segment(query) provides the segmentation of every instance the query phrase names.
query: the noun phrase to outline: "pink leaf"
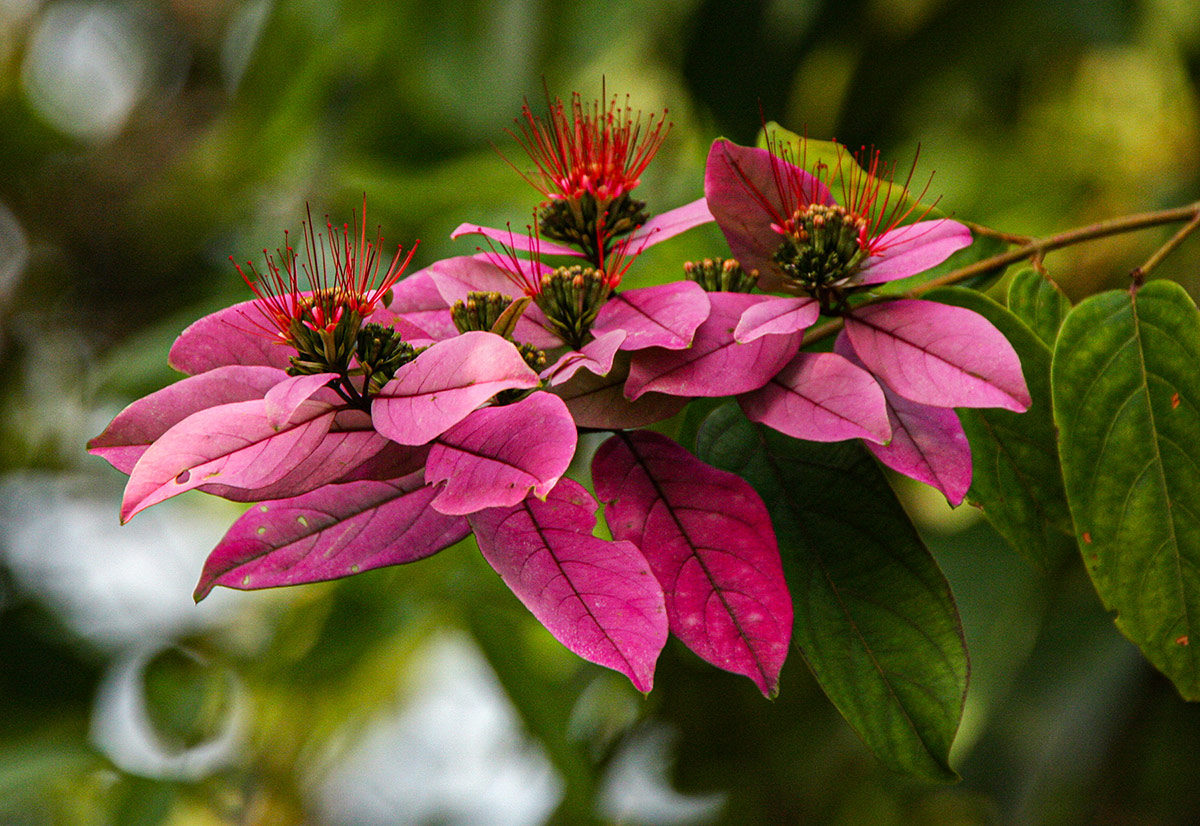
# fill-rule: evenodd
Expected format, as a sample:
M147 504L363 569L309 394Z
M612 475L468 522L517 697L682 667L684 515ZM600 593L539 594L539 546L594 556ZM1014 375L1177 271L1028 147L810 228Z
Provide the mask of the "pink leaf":
M705 199L701 198L692 202L652 217L630 235L631 248L637 252L666 240L692 228L713 221L713 216ZM645 244L640 243L645 238Z
M281 428L275 428L268 422L263 399L216 406L194 413L172 427L150 446L134 466L127 484L121 511L121 521L125 522L145 508L186 491L208 484L221 484L244 489L260 488L282 479L316 449L329 431L336 413L330 405L310 401L303 404L293 420Z
M601 309L592 327L592 333L598 336L604 332L619 329L626 331L627 335L621 346L621 350L634 350L655 347L675 350L690 347L697 329L708 317L710 310L708 294L695 282L680 281L630 290L614 294Z
M883 391L871 375L841 356L831 353L800 353L763 387L739 397L739 401L748 418L760 422L795 438L827 442L858 438L880 443L887 442L891 434Z
M128 474L149 446L171 427L190 415L201 410L229 403L263 398L267 391L288 376L282 371L273 367L232 365L218 368L179 381L132 403L119 414L102 433L88 443L89 452L101 456L122 472Z
M468 517L482 554L520 600L559 642L582 658L625 674L639 691L650 692L656 660L665 643L668 632L662 590L636 546L626 541L609 542L593 536L595 502L578 483L564 478L544 502L530 498L512 507L484 510Z
M761 296L738 293L710 293L711 311L709 317L697 330L691 347L684 350L647 349L634 354L625 393L634 400L649 390L675 395L710 397L744 393L762 386L796 355L803 335L799 332L783 335L768 335L748 344L738 344L733 337L733 332L744 311L752 305L763 301Z
M540 498L544 498L567 469L574 454L577 438L576 427L563 401L550 393L538 392L514 404L479 409L441 435L431 447L426 466L426 480L429 484L446 483L432 505L443 513L462 515L486 508L512 506L523 500L531 490Z
M465 519L442 515L427 506L436 492L422 484L419 474L388 481L362 481L344 485L330 485L296 498L261 503L248 510L230 529L208 558L193 597L200 602L216 585L240 589L256 589L335 579L384 566L406 563L425 558L464 538L470 531Z
M598 498L607 503L606 516L615 538L632 541L641 550L664 589L670 628L691 650L718 667L750 677L765 695L774 696L791 634L793 611L767 509L751 486L739 477L704 464L667 437L648 431L617 433L599 448L593 462L593 477Z
M785 182L781 176L796 176L794 191L807 193L812 203L833 204L833 199L826 186L810 174L779 159L773 160L767 150L738 146L722 139L712 145L706 164L705 192L709 208L725 236L733 255L747 272L759 271L759 287L767 291L777 290L782 282L780 270L772 258L782 243L782 236L772 228L772 222L789 216L779 193L780 184Z
M524 287L514 281L514 276L497 267L486 254L443 259L428 268L441 295L448 307L458 300L465 300L471 292L495 292L515 298L526 294ZM548 323L542 311L534 304L530 304L519 319L513 335L514 340L531 344L543 350L563 345L562 340L548 329ZM533 262L523 262L528 268L526 277L540 280L543 273L551 271L549 267L537 268Z
M459 334L450 317L449 305L441 295L434 282L430 268L425 268L406 277L392 288L392 299L386 308L377 309L376 315L382 316L387 313L407 320L435 340L450 338ZM401 329L402 336L409 342L409 333Z
M423 468L430 448L426 445L418 446L401 445L386 439L386 443L381 450L364 461L354 466L332 481L339 483L358 481L385 481L400 478Z
M274 427L280 427L289 420L299 406L327 385L330 381L338 379L339 375L335 373L316 374L288 377L271 388L265 395L268 422Z
M968 227L948 219L919 222L893 229L870 241L873 247L879 247L883 252L869 258L852 279L853 284L870 285L904 278L927 270L941 263L953 253L971 244L972 236Z
M818 302L814 298L805 297L801 298L766 296L759 302L748 307L739 320L734 332L734 339L740 343L749 343L765 335L791 333L804 330L813 324L819 316L820 311Z
M191 375L202 373L218 367L232 365L256 365L286 369L289 365L289 358L297 353L274 337L274 328L265 318L254 300L239 303L201 318L184 330L171 347L167 362L178 371Z
M510 228L503 229L484 227L477 224L462 223L451 234L451 240L456 239L465 235L478 234L499 242L512 249L520 251L531 251L535 249L528 233L515 231ZM560 255L577 257L582 256L581 252L573 248L546 241L539 238L536 243L536 249L543 255Z
M882 386L892 433L892 440L886 445L867 444L868 449L885 465L898 472L939 489L953 506L960 504L969 488L972 476L972 461L969 443L954 409L927 406L907 400L891 391L887 386ZM835 344L835 351L857 364L861 364L843 330Z
M611 370L614 358L626 336L625 330L614 329L599 335L580 350L572 350L565 353L550 367L543 371L541 377L552 385L565 383L583 367L592 373L599 376L605 375Z
M856 353L869 370L884 381L897 394L918 403L941 407L1000 407L1022 413L1029 406L1030 398L1014 348L994 326L978 313L962 308L921 300L895 300L857 308L846 320L845 330Z
M624 388L629 372L629 355L618 353L612 370L605 377L585 371L578 373L568 381L553 388L553 392L564 400L578 427L605 429L618 429L640 427L672 417L686 406L688 398L652 392L645 393L633 402L624 396Z
M526 363L512 343L492 333L472 331L435 344L412 361L402 366L372 403L372 416L376 429L386 437L401 444L412 445L424 444L443 433L497 393L507 389L526 389L538 386L539 377Z

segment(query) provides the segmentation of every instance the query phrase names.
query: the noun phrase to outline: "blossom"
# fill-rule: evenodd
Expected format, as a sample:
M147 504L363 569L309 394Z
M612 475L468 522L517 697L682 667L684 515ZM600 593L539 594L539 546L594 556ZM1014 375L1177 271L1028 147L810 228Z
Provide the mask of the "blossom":
M952 407L996 407L1022 412L1031 402L1014 349L988 321L969 310L916 299L861 301L871 286L921 273L972 242L968 228L947 218L904 223L915 212L907 185L896 186L874 152L864 168L842 155L836 170L842 182L840 202L832 196L830 167L818 163L811 172L791 161L804 156L804 144L792 149L771 139L769 149L744 148L722 140L713 143L705 176L708 204L740 266L755 275L759 288L786 290L787 296L712 291L713 313L688 352L648 350L635 356L625 392L633 399L649 391L696 396L737 395L747 416L797 438L827 442L860 437L886 465L937 486L954 502L961 501L971 479L969 449ZM823 315L841 317L846 327L834 353L800 352L803 331Z

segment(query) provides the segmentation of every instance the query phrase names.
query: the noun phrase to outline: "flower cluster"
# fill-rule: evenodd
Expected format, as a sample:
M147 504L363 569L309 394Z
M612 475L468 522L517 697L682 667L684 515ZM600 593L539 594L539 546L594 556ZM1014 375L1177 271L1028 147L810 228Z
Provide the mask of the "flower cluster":
M871 154L864 167L847 157L838 200L828 165L805 170L803 145L749 149L718 140L709 155L704 198L654 216L632 193L670 130L664 114L646 120L613 97L587 104L578 96L548 99L545 117L525 105L514 136L535 166L522 174L541 196L526 233L463 223L453 235L482 235L489 248L439 261L403 278L413 254L400 250L383 270L381 236L368 237L365 214L339 229L304 223L302 255L285 243L258 268L237 267L256 298L198 320L177 339L168 360L187 377L128 406L88 448L129 475L121 518L193 488L254 505L236 522L206 562L195 598L215 587L258 588L330 579L427 557L473 533L480 551L524 604L562 643L588 660L616 669L646 692L668 633L720 668L749 676L766 695L775 692L791 635L792 608L771 523L762 500L741 477L708 466L661 433L637 429L677 414L694 397L735 396L749 418L797 438L827 441L862 438L883 462L961 499L970 478L970 456L953 407L993 405L1021 411L1030 402L1014 352L1001 335L975 313L926 301L873 297L871 287L929 269L972 241L968 229L949 219L911 221L916 201ZM734 256L688 262L679 281L632 287L644 249L715 218ZM598 503L580 482L567 478L581 428L612 431L591 460L592 480L613 540L593 536ZM845 325L832 353L802 350L804 331L824 315Z

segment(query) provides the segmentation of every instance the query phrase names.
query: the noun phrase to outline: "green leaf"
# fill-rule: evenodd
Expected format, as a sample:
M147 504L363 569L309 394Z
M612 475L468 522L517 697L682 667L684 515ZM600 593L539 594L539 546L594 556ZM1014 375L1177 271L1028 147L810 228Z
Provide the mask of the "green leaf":
M1085 564L1105 607L1117 612L1116 625L1171 679L1185 699L1200 700L1200 639L1192 640L1200 612L1200 374L1200 313L1183 288L1169 281L1154 281L1135 293L1112 291L1090 297L1073 309L1060 328L1052 369L1054 404L1067 495Z
M1032 400L1029 410L1020 414L1000 409L964 409L957 411L972 449L973 476L968 498L982 507L985 515L1005 540L1028 560L1042 569L1052 569L1074 553L1071 518L1062 481L1052 410L1050 386L1050 350L1020 319L996 302L975 291L956 287L933 289L926 298L973 310L986 318L1004 334L1018 354Z
M1029 267L1017 272L1010 282L1007 297L1008 308L1031 328L1034 333L1049 347L1053 348L1061 323L1071 308L1070 300L1053 281Z
M878 759L895 770L942 782L957 779L947 759L962 713L969 666L958 614L948 584L873 460L857 443L820 444L796 440L746 420L736 405L729 404L713 412L700 431L697 451L703 461L740 474L755 487L769 508L782 552L796 613L793 638L825 692Z

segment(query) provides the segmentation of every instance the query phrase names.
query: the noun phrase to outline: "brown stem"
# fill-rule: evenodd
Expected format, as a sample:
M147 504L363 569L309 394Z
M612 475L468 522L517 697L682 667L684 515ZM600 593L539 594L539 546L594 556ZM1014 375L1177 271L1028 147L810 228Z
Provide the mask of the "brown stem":
M1145 263L1131 271L1130 278L1135 286L1140 286L1152 270L1184 241L1200 224L1200 210L1191 220L1179 229L1167 242L1160 247L1149 257Z
M1031 236L1027 236L1008 233L979 224L961 219L955 218L956 221L966 226L975 234L995 238L1011 244L1024 245L1030 244L1035 240Z
M1181 221L1189 222L1134 273L1140 272L1142 277L1155 266L1181 243L1200 223L1200 200L1186 206L1119 217L1076 228L1044 238L1032 240L1018 247L952 271L922 284L904 294L908 298L916 298L935 288L954 284L971 277L990 272L1028 258L1038 261L1048 252L1100 238ZM806 345L837 333L843 325L842 319L834 319L806 332L803 340ZM885 296L875 301L890 300Z

